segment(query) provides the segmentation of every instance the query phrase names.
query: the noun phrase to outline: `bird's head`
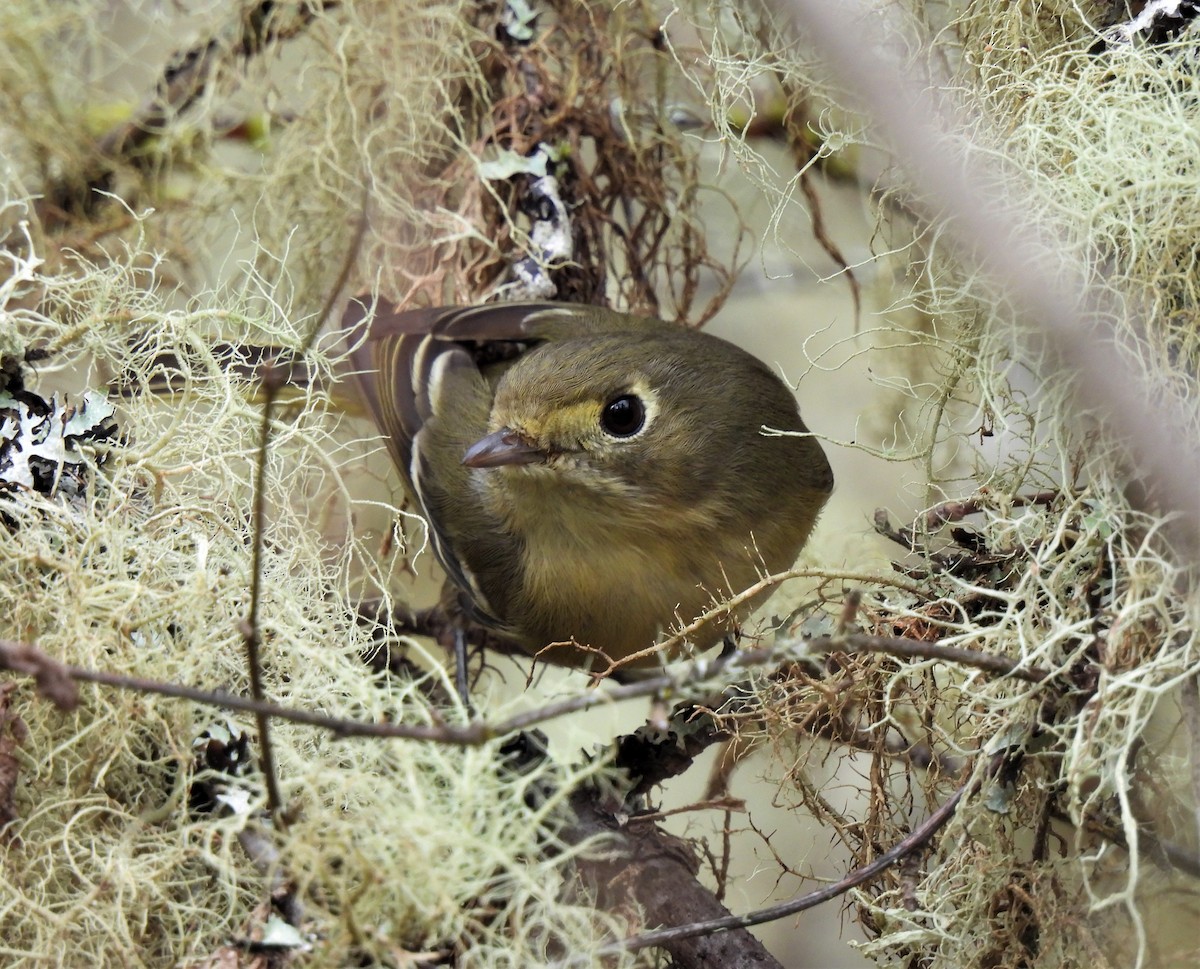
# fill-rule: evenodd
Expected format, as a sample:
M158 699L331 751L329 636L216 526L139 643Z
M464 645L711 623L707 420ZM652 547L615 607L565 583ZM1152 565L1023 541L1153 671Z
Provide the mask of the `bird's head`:
M498 382L489 423L489 433L466 450L462 463L477 469L504 469L503 477L514 486L559 487L611 498L629 497L653 487L653 464L669 461L679 449L671 437L681 430L673 385L664 371L637 349L648 341L639 337L603 335L544 345L523 356Z
M490 469L488 489L516 499L569 500L582 514L587 507L618 522L661 526L673 519L691 520L700 514L741 504L731 493L745 491L767 503L782 465L801 448L815 447L811 441L761 436L764 423L784 430L803 429L792 394L759 360L726 342L691 330L664 327L644 333L602 334L543 344L520 358L497 383L487 434L468 448L462 462L474 469Z

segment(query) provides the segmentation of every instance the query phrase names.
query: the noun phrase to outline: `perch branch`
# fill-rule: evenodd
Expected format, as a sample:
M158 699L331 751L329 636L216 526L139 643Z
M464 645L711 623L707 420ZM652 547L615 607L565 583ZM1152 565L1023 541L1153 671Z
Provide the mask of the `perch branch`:
M338 736L387 737L473 746L569 714L604 704L690 688L714 678L715 661L697 658L676 674L663 673L600 691L592 690L526 711L494 724L478 721L461 725L444 724L426 725L369 722L330 716L254 698L64 664L28 643L0 639L0 668L35 677L44 696L64 709L72 708L59 685L71 680L185 699L205 705L259 714L330 730ZM771 648L739 651L720 663L720 670L727 682L740 672L793 659L803 645L816 652L859 650L890 653L907 658L917 656L965 664L1038 683L1046 674L1036 668L1021 668L1016 660L978 651L902 639L854 634L843 637L819 637L806 642L798 640Z

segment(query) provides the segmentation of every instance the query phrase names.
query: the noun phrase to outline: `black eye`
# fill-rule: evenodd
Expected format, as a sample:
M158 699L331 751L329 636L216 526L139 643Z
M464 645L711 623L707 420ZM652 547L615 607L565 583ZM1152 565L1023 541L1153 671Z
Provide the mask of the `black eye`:
M640 398L630 394L625 394L615 398L605 405L600 418L601 427L609 434L618 437L629 437L639 432L645 424L645 408Z

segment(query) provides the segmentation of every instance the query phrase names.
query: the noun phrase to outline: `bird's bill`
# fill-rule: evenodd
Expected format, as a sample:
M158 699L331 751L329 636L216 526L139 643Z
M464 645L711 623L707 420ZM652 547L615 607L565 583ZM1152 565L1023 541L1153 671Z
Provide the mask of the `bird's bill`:
M546 458L545 453L527 440L518 432L509 428L503 428L485 436L469 447L462 458L462 464L470 468L483 469L507 466L526 465L543 462Z

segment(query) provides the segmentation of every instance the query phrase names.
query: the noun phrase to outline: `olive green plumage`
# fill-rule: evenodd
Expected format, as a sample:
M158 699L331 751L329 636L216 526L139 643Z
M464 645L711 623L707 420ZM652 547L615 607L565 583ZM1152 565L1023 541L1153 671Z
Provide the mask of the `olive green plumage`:
M369 319L369 333L355 352L364 394L408 486L429 520L437 554L471 614L534 653L553 642L575 641L617 659L651 646L659 634L706 611L715 601L748 587L765 571L785 570L796 558L833 486L832 471L813 437L763 435L761 428L807 433L791 391L764 363L724 340L682 327L594 307L547 303L519 303L405 312L353 302L346 316L349 327ZM692 640L701 649L721 639L730 625L715 622ZM591 654L566 647L546 655L555 662L582 664Z

